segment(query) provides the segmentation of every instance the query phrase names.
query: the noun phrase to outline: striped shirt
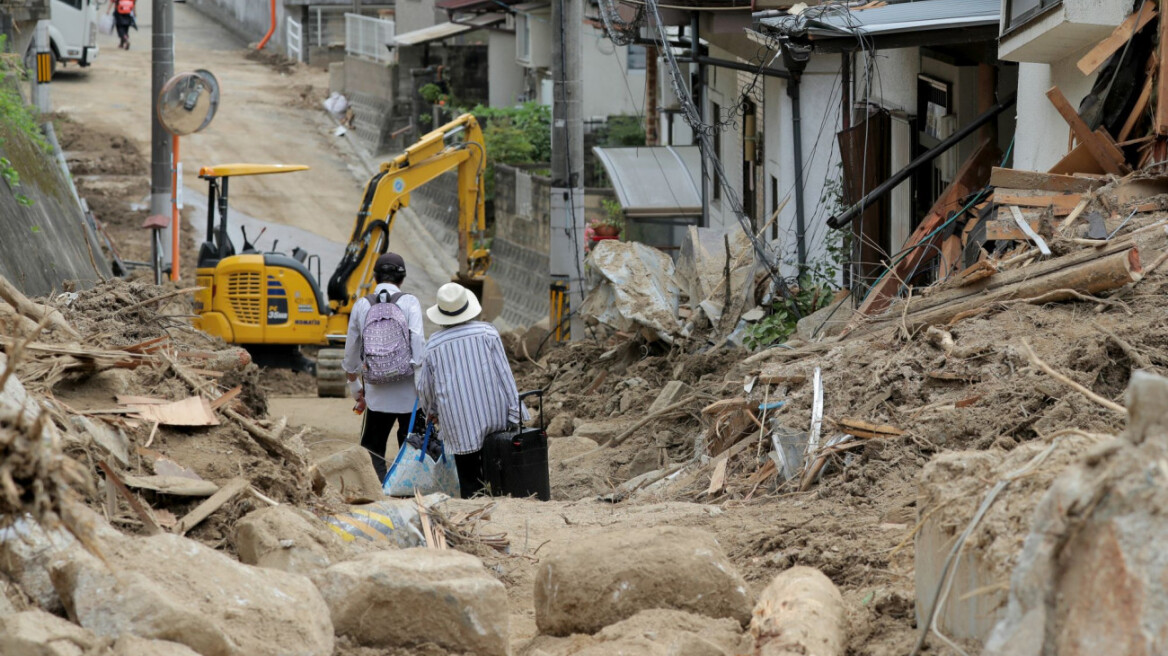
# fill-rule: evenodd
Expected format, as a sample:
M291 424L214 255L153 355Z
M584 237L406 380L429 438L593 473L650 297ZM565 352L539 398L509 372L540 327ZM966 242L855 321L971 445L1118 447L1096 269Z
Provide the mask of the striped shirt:
M509 424L519 424L521 413L524 420L528 419L528 414L519 401L517 387L496 328L490 324L478 320L441 329L432 335L416 377L420 408L429 416L438 416L440 435L450 453L463 454L479 451L487 435L508 429Z

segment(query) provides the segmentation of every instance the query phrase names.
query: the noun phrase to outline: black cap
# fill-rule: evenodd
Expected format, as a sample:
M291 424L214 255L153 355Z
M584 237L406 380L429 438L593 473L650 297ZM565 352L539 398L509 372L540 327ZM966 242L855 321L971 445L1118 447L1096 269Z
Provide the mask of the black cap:
M375 264L375 272L382 273L405 273L406 269L404 260L399 254L388 252L378 257Z

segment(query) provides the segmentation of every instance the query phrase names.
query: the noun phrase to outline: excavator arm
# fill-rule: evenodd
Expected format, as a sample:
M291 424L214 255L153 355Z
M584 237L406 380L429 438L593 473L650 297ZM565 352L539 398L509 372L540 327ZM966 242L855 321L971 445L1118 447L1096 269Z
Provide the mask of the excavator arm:
M393 222L398 212L409 204L411 192L449 171L458 170L458 270L456 279L474 289L481 297L485 292L497 295L497 290L483 290L484 286L492 286L485 274L489 264L489 251L477 246L473 240L485 230L485 189L483 184L486 156L482 130L472 114L463 114L454 120L427 134L395 158L382 164L379 171L366 184L351 238L340 263L330 279L327 292L332 313L329 332L335 334L332 325L340 326L347 318L355 301L370 292L373 286L373 268L377 257L387 251Z

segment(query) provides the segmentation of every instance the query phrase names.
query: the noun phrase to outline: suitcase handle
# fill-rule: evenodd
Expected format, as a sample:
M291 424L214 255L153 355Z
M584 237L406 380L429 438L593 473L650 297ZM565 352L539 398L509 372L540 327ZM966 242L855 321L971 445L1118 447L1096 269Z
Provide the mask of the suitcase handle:
M545 430L544 420L543 406L544 390L540 389L524 392L519 394L518 398L521 404L524 399L533 396L537 396L539 400L538 408L539 420L539 426L541 431ZM523 427L522 416L520 419L520 427Z

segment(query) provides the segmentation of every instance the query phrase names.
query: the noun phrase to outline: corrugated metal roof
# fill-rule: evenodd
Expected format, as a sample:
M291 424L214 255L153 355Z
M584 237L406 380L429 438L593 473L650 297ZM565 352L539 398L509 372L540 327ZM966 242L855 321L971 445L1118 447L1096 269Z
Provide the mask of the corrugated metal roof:
M456 36L476 29L476 27L448 22L444 22L435 25L394 36L394 46L413 46Z
M872 36L905 32L925 31L998 24L1001 10L1001 0L919 0L915 2L905 2L869 9L848 11L844 9L821 10L817 7L809 8L798 24L805 26L809 35L821 37L846 36L861 34ZM779 31L789 28L792 24L792 16L760 19L760 24Z
M629 215L688 216L701 214L701 197L697 181L700 176L700 153L697 146L657 146L653 147L593 148L594 152L604 166L621 206Z

